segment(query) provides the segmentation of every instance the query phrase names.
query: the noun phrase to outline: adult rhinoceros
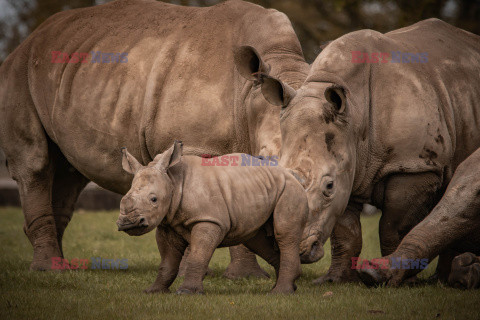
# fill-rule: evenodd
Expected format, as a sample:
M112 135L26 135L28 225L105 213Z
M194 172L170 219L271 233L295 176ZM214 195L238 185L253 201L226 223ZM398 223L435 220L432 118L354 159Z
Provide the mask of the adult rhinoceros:
M307 190L310 208L324 217L321 239L323 243L331 233L332 250L332 264L327 274L316 282L358 280L350 258L359 256L362 244L359 216L362 203L372 203L383 211L380 223L380 235L382 256L393 252L407 232L425 217L442 195L458 165L480 147L480 37L436 19L430 19L384 34L370 30L363 30L347 34L332 42L323 50L312 65L305 82L297 92L281 81L264 76L262 91L268 101L283 106L280 123L282 135L281 165L291 168Z
M5 151L10 175L18 182L25 219L24 230L33 246L34 254L31 269L40 270L51 268L51 257L62 256L62 236L72 214L76 198L89 180L107 189L123 194L129 190L133 177L122 170L120 149L125 147L145 165L177 139L183 140L186 154L207 154L216 155L234 152L244 152L257 155L277 155L281 141L277 110L264 99L257 81L248 81L235 70L234 51L238 62L247 63L248 67L238 69L248 77L255 80L254 72L266 72L297 88L304 81L308 67L304 60L300 44L287 17L279 12L241 1L230 1L208 8L181 7L151 0L119 0L100 6L62 12L51 17L33 32L5 61L0 69L0 145ZM251 258L240 255L236 270L251 271ZM90 54L85 63L82 53ZM63 63L65 54L72 60ZM257 59L257 52L264 60Z

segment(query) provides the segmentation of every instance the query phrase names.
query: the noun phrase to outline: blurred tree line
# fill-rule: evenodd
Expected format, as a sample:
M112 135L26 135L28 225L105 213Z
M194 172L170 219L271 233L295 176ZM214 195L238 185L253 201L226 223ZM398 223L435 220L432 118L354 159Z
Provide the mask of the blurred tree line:
M386 32L409 25L423 19L437 17L459 27L480 35L480 0L401 0L397 1L383 0L366 0L362 1L348 0L250 0L267 8L274 8L285 13L291 20L303 47L307 61L312 62L320 50L320 46L326 41L335 39L344 34L355 30L368 28L382 32ZM46 19L53 14L59 11L105 3L110 0L0 0L0 62L22 42L28 35ZM165 0L165 2L191 6L209 6L221 2L221 0Z

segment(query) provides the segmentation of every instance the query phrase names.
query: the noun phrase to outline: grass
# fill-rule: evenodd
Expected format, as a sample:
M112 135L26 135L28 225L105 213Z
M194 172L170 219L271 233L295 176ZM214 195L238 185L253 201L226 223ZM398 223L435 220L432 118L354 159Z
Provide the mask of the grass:
M228 249L217 249L210 265L217 275L204 279L205 296L180 296L169 294L146 295L141 292L154 281L160 258L157 250L153 232L141 237L131 237L116 231L115 221L118 212L77 212L67 230L64 241L64 248L67 259L99 257L121 259L128 259L128 270L83 270L60 272L30 272L28 268L32 257L32 248L22 230L23 218L21 210L14 208L0 208L0 319L327 319L480 319L480 291L463 291L446 287L439 284L414 287L369 289L359 284L329 284L322 286L314 286L311 281L327 271L330 261L330 244L325 245L326 257L316 264L303 266L303 276L297 281L298 289L295 295L287 296L267 296L274 280L244 279L235 281L224 279L221 275L229 262ZM378 234L378 216L362 217L364 248L361 256L365 258L379 257ZM426 277L432 274L435 266L433 262L421 275ZM261 265L273 275L273 270L262 260ZM177 279L173 285L173 290L178 287L182 279Z

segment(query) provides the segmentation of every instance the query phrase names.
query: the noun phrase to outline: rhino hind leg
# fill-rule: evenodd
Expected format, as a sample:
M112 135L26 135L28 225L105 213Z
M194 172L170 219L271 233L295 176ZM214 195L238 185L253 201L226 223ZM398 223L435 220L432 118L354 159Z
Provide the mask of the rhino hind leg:
M269 274L260 267L256 258L255 254L242 245L231 247L229 249L230 251L231 261L223 275L225 277L229 279L236 279L248 277L269 278Z
M86 178L68 163L64 156L58 151L55 164L55 171L52 189L52 208L55 221L57 236L57 240L63 258L62 239L66 228L73 214L75 204L81 192L88 183L90 181Z
M54 174L55 169L49 141L40 125L35 121L31 121L28 131L12 135L12 143L5 150L9 165L9 171L13 179L17 181L24 217L24 231L33 247L33 261L30 266L30 270L50 270L52 264L51 257L61 257L61 252L58 244L56 226L51 203Z
M263 227L255 236L244 243L245 247L246 247L254 253L258 255L270 264L275 270L277 278L278 279L279 270L280 264L280 252L277 250L275 250L275 240L273 236L267 236L267 233Z

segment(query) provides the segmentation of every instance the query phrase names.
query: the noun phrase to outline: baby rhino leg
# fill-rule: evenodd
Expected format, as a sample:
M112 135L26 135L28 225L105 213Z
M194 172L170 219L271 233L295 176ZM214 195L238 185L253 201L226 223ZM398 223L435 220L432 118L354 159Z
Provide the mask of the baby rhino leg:
M194 225L191 232L191 238L190 242L191 250L186 261L186 271L184 281L177 291L176 294L186 294L203 293L203 279L208 268L209 263L214 251L224 238L224 234L217 224L206 222L202 222Z
M261 228L259 232L255 236L244 243L244 245L254 253L258 255L274 267L276 274L278 280L280 262L280 252L277 250L275 250L275 240L273 236L268 237L265 228Z
M300 243L308 211L307 201L299 203L299 199L304 199L291 191L296 189L289 187L290 182L288 181L283 193L279 198L273 216L273 221L275 236L280 252L280 262L278 276L276 286L272 289L272 293L293 293L296 289L295 281L301 274L300 256L299 251Z
M156 280L149 288L144 291L146 293L157 293L155 292L165 293L169 293L169 288L176 278L178 272L181 259L187 245L187 243L170 229L159 226L157 229L156 234L157 245L161 256L161 262Z

